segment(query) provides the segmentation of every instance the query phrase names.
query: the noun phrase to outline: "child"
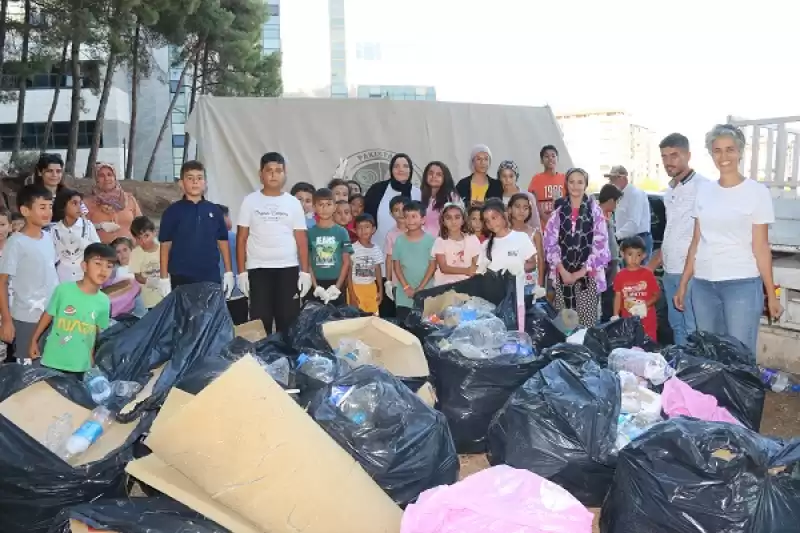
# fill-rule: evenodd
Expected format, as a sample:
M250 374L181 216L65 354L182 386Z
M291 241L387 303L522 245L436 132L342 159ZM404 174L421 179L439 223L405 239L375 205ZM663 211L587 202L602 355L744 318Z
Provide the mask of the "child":
M386 255L384 271L386 273L384 285L384 290L386 295L390 301L394 301L395 286L393 282L394 274L392 255L394 244L399 236L405 233L406 229L404 214L404 208L410 201L407 197L397 196L390 200L390 212L395 221L396 226L389 231L386 235L383 249Z
M129 269L131 252L134 246L133 242L127 237L118 237L109 244L115 250L117 261L110 278L101 289L107 294L111 302L111 317L116 318L128 313L141 318L146 312L141 295L141 288L134 275Z
M85 250L82 264L85 274L78 282L62 282L55 290L45 313L43 313L33 334L29 350L30 359L40 358L40 352L38 343L41 336L52 323L53 327L49 334L42 355L42 366L52 368L66 373L77 374L79 378L93 366L95 341L99 331L109 326L110 316L110 301L107 295L100 291L100 287L109 279L116 260L116 253L110 246L98 243L91 243Z
M25 219L21 213L17 212L13 212L11 215L11 229L12 233L17 233L21 231L25 223Z
M350 303L366 313L377 314L383 298L383 285L381 273L381 266L384 260L382 250L371 242L376 226L374 218L367 213L356 218L355 223L358 240L352 244L353 251L352 264L352 277L349 286Z
M348 234L344 228L334 222L334 212L338 206L334 204L332 191L323 188L317 190L314 196L314 206L318 221L315 227L308 229L308 237L312 278L314 286L313 295L320 301L338 306L344 305L347 280L350 270L352 248Z
M349 188L350 196L351 201L355 196L361 196L363 191L362 190L360 183L354 180L348 180L347 183ZM354 215L354 217L358 215Z
M476 235L481 243L485 241L487 237L482 216L482 208L479 206L471 206L468 211L469 224L469 228L472 234Z
M349 202L342 200L335 203L335 210L333 218L334 222L347 230L349 237L352 243L359 238L355 235L354 218L352 215Z
M230 297L227 299L227 307L235 325L245 324L249 319L248 308L248 301L239 288L234 279L234 287ZM232 229L233 225L230 216L230 211L228 207L221 204L217 204L223 214L226 227L228 231L228 241L231 259L231 267L234 272L238 272L238 265L236 261L236 233ZM224 276L224 263L220 257L220 271Z
M344 179L334 178L328 184L328 188L333 194L334 203L337 204L341 201L349 202L350 194L350 188L348 184Z
M406 229L405 233L397 238L392 251L392 256L395 278L398 283L399 289L396 294L397 318L401 323L407 318L413 306L413 298L416 293L428 287L435 272L436 263L431 257L431 253L435 239L423 229L425 209L420 201L410 201L403 209Z
M355 194L351 196L349 201L351 209L351 214L354 220L364 214L365 205L365 201L364 197L360 194Z
M433 245L432 256L436 261L438 268L434 275L434 281L437 286L458 282L475 274L477 269L477 264L481 251L481 245L477 237L467 232L465 211L459 204L446 204L440 214L440 232Z
M510 198L508 204L508 214L512 230L524 233L533 241L536 251L536 269L525 273L525 289L526 305L530 305L534 298L537 287L544 287L544 257L542 236L540 229L531 227L530 222L533 218L533 206L529 193L515 193Z
M263 188L246 196L240 209L236 245L239 274L237 279L239 288L249 299L251 320L260 319L268 335L273 331L273 321L278 332L286 332L300 312L300 299L306 296L312 285L312 279L309 273L307 229L305 216L300 202L292 195L282 192L285 181L286 166L284 157L275 151L262 155L260 163L260 178Z
M483 208L483 220L489 235L488 239L483 243L482 260L487 266L487 268L495 272L505 270L516 276L535 271L537 267L536 249L530 237L524 233L512 230L506 216L505 207L501 200L494 199L487 202Z
M160 277L159 286L161 294L164 298L173 289L180 285L204 282L221 283L226 298L230 297L234 287L234 281L227 230L222 212L216 204L208 201L204 197L206 186L204 165L198 161L188 161L182 165L180 172L180 184L184 194L182 199L170 205L165 211L161 219L159 235L160 247ZM224 268L224 275L220 276L219 262L221 255Z
M58 192L53 205L53 224L50 229L55 246L57 259L56 268L60 282L77 281L83 277L82 263L84 251L89 244L101 242L94 226L82 216L81 207L83 200L82 194L71 189L63 188Z
M291 189L290 194L299 200L305 213L307 228L312 227L316 222L313 204L313 196L316 189L313 185L305 182L297 182Z
M2 257L5 246L12 229L12 213L6 208L0 206L0 259ZM0 363L6 360L8 353L8 345L0 340Z
M160 259L161 255L161 246L155 237L156 228L153 222L146 216L142 216L134 218L129 229L134 237L137 246L130 252L130 272L134 274L136 280L141 286L141 292L144 306L147 312L160 303L164 297L160 289L161 269Z
M56 259L55 250L51 236L42 229L52 221L52 194L42 186L28 185L22 188L16 197L26 224L22 230L9 238L0 261L0 338L7 343L13 342L18 359L26 358L29 354L31 339L39 321L58 283L58 278L55 267ZM13 281L12 291L9 295L9 278Z
M650 269L640 266L646 254L646 248L644 240L640 237L634 236L623 241L621 247L622 254L626 265L616 276L614 280L614 290L615 294L614 311L615 316L626 317L639 316L646 333L653 340L657 340L657 321L655 305L659 297L659 287L656 277Z

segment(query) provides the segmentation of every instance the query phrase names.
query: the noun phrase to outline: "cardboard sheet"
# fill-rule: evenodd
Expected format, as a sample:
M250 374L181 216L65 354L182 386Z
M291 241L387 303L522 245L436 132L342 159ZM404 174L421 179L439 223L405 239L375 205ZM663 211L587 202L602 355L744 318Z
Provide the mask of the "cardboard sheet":
M252 342L256 342L267 337L266 331L261 320L254 320L234 327L234 336L242 337Z
M468 301L470 297L452 290L451 290L436 296L426 298L423 303L423 316L428 317L432 315L441 313L447 307Z
M92 528L81 522L77 520L70 519L69 524L71 533L117 533L112 531L100 530Z
M157 489L189 480L202 492L194 492L189 484L182 487L183 495L168 494L236 533L249 531L242 526L232 527L230 517L224 520L212 514L218 507L209 505L208 499L225 507L261 530L273 533L333 533L398 533L402 512L354 460L327 435L274 381L252 357L244 357L185 405L155 427L147 441L154 454L147 468L142 468L143 459L130 463L128 472ZM163 469L158 472L154 463L159 460L181 473L184 479L166 478L174 473ZM197 500L194 504L187 502L190 496Z

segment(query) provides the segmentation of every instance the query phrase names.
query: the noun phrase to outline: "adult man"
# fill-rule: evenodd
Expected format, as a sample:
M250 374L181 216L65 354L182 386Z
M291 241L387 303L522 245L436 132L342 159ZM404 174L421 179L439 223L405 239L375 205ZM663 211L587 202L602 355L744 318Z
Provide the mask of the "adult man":
M649 201L646 193L636 187L629 181L628 172L622 165L613 166L609 173L605 174L606 178L624 194L618 203L615 216L616 224L616 237L618 241L637 236L644 240L646 248L645 262L652 255L653 241L650 229L651 225L651 218Z
M554 201L565 195L565 178L564 174L559 173L555 170L558 162L558 151L554 145L546 145L540 151L540 160L544 167L544 171L538 174L533 177L529 186L528 191L534 195L537 200L537 205L541 223L541 228L544 229L553 210Z
M693 234L695 221L692 215L698 187L708 180L695 172L688 166L691 156L688 139L683 134L673 133L664 138L659 145L664 169L671 179L668 190L663 194L666 213L666 226L661 249L654 254L648 266L652 270L663 264L664 270L663 285L668 308L668 318L675 337L675 344L683 344L689 334L696 329L695 319L691 303L691 281L687 289L683 313L674 307L673 298L677 291Z
M615 294L613 286L613 282L615 277L618 272L620 259L619 255L619 245L613 237L609 239L610 261L605 270L607 286L607 290L601 295L601 322L608 322L614 314L614 302ZM617 187L611 184L606 184L601 189L598 196L598 202L606 219L608 235L613 236L615 232L614 212L623 194Z

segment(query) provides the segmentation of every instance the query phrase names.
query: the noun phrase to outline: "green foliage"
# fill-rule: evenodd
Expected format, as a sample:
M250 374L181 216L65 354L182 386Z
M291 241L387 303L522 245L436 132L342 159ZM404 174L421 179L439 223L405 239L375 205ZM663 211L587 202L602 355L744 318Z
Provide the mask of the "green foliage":
M22 151L13 155L7 163L2 167L5 174L9 176L18 176L31 174L39 158L40 154L38 151Z

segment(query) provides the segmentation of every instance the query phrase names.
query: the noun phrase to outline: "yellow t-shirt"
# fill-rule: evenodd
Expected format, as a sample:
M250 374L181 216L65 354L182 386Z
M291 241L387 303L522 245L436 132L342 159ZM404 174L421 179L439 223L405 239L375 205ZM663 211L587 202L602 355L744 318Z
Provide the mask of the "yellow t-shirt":
M489 186L488 180L487 183L483 185L479 185L471 184L471 203L477 203L481 204L485 202L486 194L488 190Z
M137 246L131 253L129 265L130 272L140 275L147 279L160 279L160 245L153 251L148 252ZM152 287L141 283L141 292L144 305L147 309L154 307L163 299L157 284L154 283Z

